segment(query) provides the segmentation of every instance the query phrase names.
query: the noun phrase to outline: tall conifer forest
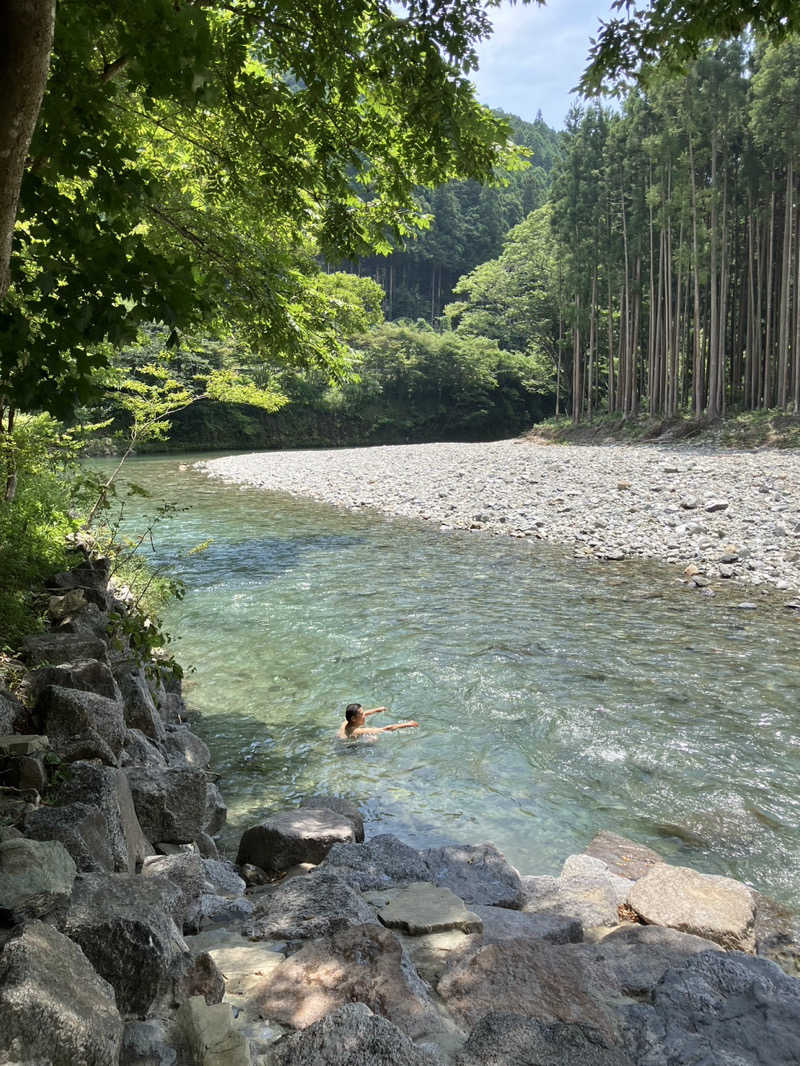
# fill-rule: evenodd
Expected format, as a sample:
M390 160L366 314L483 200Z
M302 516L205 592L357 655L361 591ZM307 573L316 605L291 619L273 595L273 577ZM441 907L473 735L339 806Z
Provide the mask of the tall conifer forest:
M543 386L554 395L557 409L579 421L601 411L670 417L680 412L717 417L735 409L800 408L800 173L800 41L792 36L767 46L743 38L706 48L682 75L653 71L612 105L585 101L573 107L544 167L534 148L533 172L549 173L549 187L532 213L506 235L500 255L475 267L454 284L454 299L445 305L442 322L460 333L494 338L501 347L527 354ZM428 313L437 305L436 278L447 277L448 258L428 258ZM420 258L431 241L404 255ZM437 211L432 236L443 227ZM386 284L386 270L373 275Z

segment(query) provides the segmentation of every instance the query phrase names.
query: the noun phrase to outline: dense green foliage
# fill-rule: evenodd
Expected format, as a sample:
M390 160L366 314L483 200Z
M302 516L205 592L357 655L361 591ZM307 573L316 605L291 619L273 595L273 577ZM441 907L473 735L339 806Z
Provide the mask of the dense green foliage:
M560 134L548 127L539 114L533 123L501 111L494 111L495 116L508 123L515 144L524 149L529 165L528 169L506 175L504 185L482 185L474 181L454 181L434 190L418 190L418 201L423 211L430 216L430 226L403 249L386 256L367 257L358 263L358 271L375 278L384 288L386 318L423 318L434 324L452 295L453 287L459 277L481 263L498 255L508 230L545 202L548 196L550 175L560 155Z
M352 339L353 357L350 379L336 384L320 371L285 369L277 373L276 381L289 403L274 415L230 404L196 403L171 418L170 446L176 448L267 448L415 442L442 439L488 439L520 431L552 409L548 400L541 397L530 359L502 349L494 340L448 332L436 332L424 323L386 323Z
M4 464L15 471L16 493L13 501L0 505L0 651L16 647L21 637L36 627L38 616L47 605L37 603L35 590L46 577L67 565L69 554L65 537L77 527L70 514L73 499L69 481L65 474L72 462L71 448L60 436L58 426L47 415L19 419L12 434L1 438Z
M619 85L632 78L645 82L651 77L654 67L660 75L676 70L685 70L686 63L697 58L711 40L732 40L747 31L776 44L800 29L800 8L794 0L654 0L636 8L625 0L615 0L613 17L604 20L589 52L589 61L580 85L588 95Z
M316 255L357 257L401 239L421 218L414 190L460 176L489 179L497 167L514 167L505 124L477 104L466 75L475 63L474 43L490 31L483 5L473 0L447 0L434 6L410 0L399 15L381 0L327 0L310 8L290 0L209 0L192 4L141 1L59 4L49 81L21 193L11 288L0 312L0 409L44 407L56 413L85 398L106 358L105 340L115 346L132 340L143 323L157 321L174 330L198 324L236 330L240 344L291 361L337 366L343 352L331 318L329 293L317 281Z
M502 254L459 280L446 314L458 331L484 335L538 359L542 370L555 368L556 411L563 397L575 421L601 411L671 417L681 410L716 417L732 409L800 406L800 137L796 120L800 103L800 39L791 38L750 49L739 40L710 48L678 79L663 73L625 95L620 112L595 105L572 108L553 177L550 203L508 234Z
M569 353L573 418L591 413L600 403L610 411L633 412L645 404L651 414L671 415L684 406L715 417L732 407L798 406L800 402L800 298L798 240L798 102L800 98L800 41L791 39L750 50L736 41L707 50L681 79L660 78L627 95L620 114L597 107L572 112L563 158L553 189L554 232L565 279L562 311L570 326Z

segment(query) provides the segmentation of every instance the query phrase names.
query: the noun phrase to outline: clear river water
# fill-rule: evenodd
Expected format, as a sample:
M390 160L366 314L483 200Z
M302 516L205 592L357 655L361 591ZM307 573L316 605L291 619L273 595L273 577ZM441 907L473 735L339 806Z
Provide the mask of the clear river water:
M602 827L650 844L672 862L741 879L780 899L800 907L800 705L798 701L799 620L777 604L750 611L735 609L745 590L709 599L680 585L674 571L653 564L580 562L567 550L537 542L438 529L214 481L186 466L187 456L133 460L126 476L187 509L157 532L156 555L188 584L187 596L166 612L176 655L187 669L186 702L201 714L193 726L208 742L230 814L223 841L233 853L241 831L269 810L294 805L314 791L347 795L362 805L369 835L391 831L414 846L492 840L523 873L554 873ZM421 727L350 745L334 740L346 703L390 707L375 725L415 717ZM207 550L189 555L191 547L210 539Z

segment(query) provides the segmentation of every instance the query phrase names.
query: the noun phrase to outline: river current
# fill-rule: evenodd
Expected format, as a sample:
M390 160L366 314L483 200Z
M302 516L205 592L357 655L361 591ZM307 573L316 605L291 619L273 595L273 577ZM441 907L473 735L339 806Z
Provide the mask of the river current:
M233 853L241 831L267 811L294 805L315 791L347 795L362 806L369 835L391 831L414 846L492 840L523 873L557 873L563 860L604 827L650 845L672 862L739 878L780 899L800 907L800 706L797 699L800 626L794 614L774 606L751 611L736 609L746 590L710 599L679 584L674 570L643 563L603 564L576 560L570 551L537 542L438 529L214 481L187 466L186 456L134 460L126 475L161 498L189 508L157 530L155 558L187 582L187 597L166 612L175 654L188 671L184 689L189 706L201 714L193 727L207 740L230 812L222 843ZM390 707L374 724L416 718L421 728L381 736L375 743L344 744L333 739L346 703Z

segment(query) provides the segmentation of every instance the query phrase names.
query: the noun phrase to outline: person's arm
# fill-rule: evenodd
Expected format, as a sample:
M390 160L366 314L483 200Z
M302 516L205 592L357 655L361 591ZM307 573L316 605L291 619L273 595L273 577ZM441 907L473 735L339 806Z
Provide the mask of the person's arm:
M387 711L387 709L384 705L376 708L364 711L364 716L366 717Z
M417 727L418 723L414 721L396 723L382 727L362 727L354 731L351 735L354 736L373 735L385 732L390 732L402 729Z

